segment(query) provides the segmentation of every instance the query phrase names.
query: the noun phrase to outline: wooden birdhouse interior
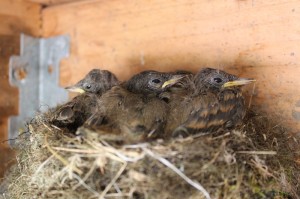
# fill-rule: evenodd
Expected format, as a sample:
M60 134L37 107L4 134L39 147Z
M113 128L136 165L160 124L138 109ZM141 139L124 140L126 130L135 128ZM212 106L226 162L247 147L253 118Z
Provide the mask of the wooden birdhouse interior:
M9 67L11 56L19 56L21 52L21 33L38 38L50 38L65 35L70 39L69 55L59 61L59 86L64 87L74 84L85 76L91 69L96 68L110 70L122 81L141 71L151 69L160 71L188 70L196 72L205 67L210 67L227 71L240 77L257 79L255 83L245 86L244 90L247 106L266 114L273 118L281 125L288 129L294 135L300 134L300 22L300 3L296 0L230 0L226 1L188 0L143 1L133 0L0 0L0 124L0 176L2 177L6 169L15 162L14 154L8 143L8 118L19 114L19 89L10 83L9 76L13 75L20 80L27 80L27 71L22 69L11 71ZM48 72L52 73L56 69L49 63Z

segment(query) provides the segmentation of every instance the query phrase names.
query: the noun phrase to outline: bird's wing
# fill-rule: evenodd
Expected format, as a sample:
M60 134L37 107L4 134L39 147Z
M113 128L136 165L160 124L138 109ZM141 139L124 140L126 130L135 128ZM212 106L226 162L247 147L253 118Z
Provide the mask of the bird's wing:
M231 123L235 124L242 119L245 111L243 107L244 100L241 94L229 91L227 91L218 96L212 93L208 93L205 95L200 95L192 99L192 104L193 110L184 124L185 127L189 129L208 131L216 130L223 126L227 123Z
M94 115L90 118L88 120L85 126L92 128L97 131L103 133L119 134L120 137L124 137L125 140L130 142L134 141L138 141L143 139L148 136L149 133L153 133L162 128L163 124L166 120L167 109L167 105L165 103L161 104L162 101L158 99L153 100L145 99L143 95L135 94L128 91L120 86L117 86L103 95L100 99L98 105L98 109Z
M191 99L189 107L190 106L191 111L186 120L186 122L184 122L184 126L189 129L200 130L205 130L210 127L213 126L217 125L221 125L224 123L222 118L217 118L220 108L220 104L218 99L217 96L211 93L207 93L204 95L195 96Z
M169 106L163 101L156 98L152 98L146 103L144 108L143 111L143 125L146 126L147 132L146 131L147 138L163 137L164 129L166 125L168 113L169 113Z
M181 125L190 117L190 113L195 110L194 106L198 106L192 104L192 99L189 94L190 93L184 92L171 92L170 95L168 104L169 106L169 111L166 128L165 129L166 135L168 135L174 131L174 129Z
M121 113L117 117L118 122L120 129L125 136L126 134L126 140L133 141L139 141L153 138L157 137L160 132L161 134L165 125L167 112L167 104L164 102L156 98L149 98L145 99L144 96L136 94L131 94L126 96L122 109Z
M124 102L128 93L125 89L120 86L116 86L101 96L97 103L97 109L95 110L93 115L86 121L85 126L85 127L94 129L95 130L100 131L104 131L103 129L107 129L105 131L111 131L118 132L115 130L119 129L119 122L124 116L125 115L124 110L126 110L126 106L124 106Z

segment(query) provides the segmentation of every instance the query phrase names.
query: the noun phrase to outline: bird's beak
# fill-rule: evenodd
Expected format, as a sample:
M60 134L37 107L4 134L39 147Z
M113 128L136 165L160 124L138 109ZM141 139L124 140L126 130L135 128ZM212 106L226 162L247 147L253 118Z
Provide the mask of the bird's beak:
M81 89L83 88L77 87L76 85L74 86L65 87L65 89L71 92L82 93L80 94L85 93L85 90Z
M241 78L233 81L226 82L222 87L225 88L236 86L240 86L244 85L249 84L256 81L255 79Z
M175 84L180 80L185 77L187 76L185 75L174 75L173 78L172 78L169 80L165 82L164 83L162 86L162 88L164 88L168 86L174 85Z

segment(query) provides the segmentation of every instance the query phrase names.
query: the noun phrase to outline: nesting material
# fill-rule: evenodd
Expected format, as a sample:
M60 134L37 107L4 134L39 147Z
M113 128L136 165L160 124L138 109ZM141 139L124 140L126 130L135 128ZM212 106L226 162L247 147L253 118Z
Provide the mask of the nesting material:
M75 199L102 198L157 198L161 199L174 198L182 199L221 198L232 199L245 198L299 198L300 192L299 180L300 176L300 168L296 161L299 150L297 139L289 135L286 130L269 119L251 112L246 116L244 125L234 130L221 132L214 134L193 136L183 139L158 140L150 143L143 143L132 145L122 145L121 140L115 141L111 138L107 139L96 133L81 128L76 137L63 130L56 128L48 123L49 114L37 116L29 126L29 132L18 139L17 163L7 174L5 183L6 191L4 197L13 199L54 198L60 199L65 198Z

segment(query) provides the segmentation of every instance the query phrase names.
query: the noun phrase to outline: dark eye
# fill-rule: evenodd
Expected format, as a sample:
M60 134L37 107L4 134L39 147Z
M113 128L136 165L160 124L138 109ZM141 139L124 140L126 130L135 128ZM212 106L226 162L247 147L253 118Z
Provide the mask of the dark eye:
M153 79L152 82L156 84L160 83L161 81L158 79Z
M222 81L222 79L218 77L214 78L213 81L217 83L221 83Z
M90 89L91 87L91 85L89 84L85 86L86 89Z

